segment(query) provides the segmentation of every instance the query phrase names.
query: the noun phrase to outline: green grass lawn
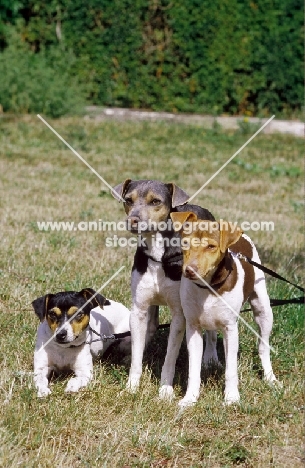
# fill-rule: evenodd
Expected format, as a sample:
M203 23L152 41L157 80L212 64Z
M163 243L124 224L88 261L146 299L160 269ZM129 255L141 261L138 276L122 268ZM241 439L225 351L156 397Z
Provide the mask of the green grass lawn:
M178 360L175 381L175 401L168 403L158 400L158 385L166 348L167 330L159 331L145 353L145 370L140 390L135 396L124 391L129 368L115 356L95 364L94 379L88 388L75 395L64 395L65 378L52 381L50 398L42 400L37 398L31 377L34 345L38 321L31 307L32 300L45 293L89 287L97 289L124 264L124 271L106 287L102 294L131 306L129 283L134 248L106 248L105 241L110 232L40 232L36 221L124 221L124 210L98 178L35 116L0 120L0 199L1 221L0 294L1 355L0 400L0 467L7 467L227 467L237 465L248 467L273 467L302 466L302 432L304 417L303 378L304 336L303 307L294 305L274 308L274 326L271 343L275 350L272 356L274 372L283 383L282 389L269 388L262 380L255 336L241 323L239 366L241 402L240 406L224 407L223 402L224 375L220 369L202 370L203 386L198 404L182 413L178 412L177 401L185 391L187 375L187 350L184 342ZM113 186L128 178L149 178L176 183L191 195L251 136L251 129L241 127L239 131L226 132L217 126L210 130L195 125L141 122L109 121L79 117L51 121L54 128ZM301 283L303 261L302 188L303 140L290 136L260 134L193 201L207 208L216 216L229 221L274 221L274 231L248 231L260 252L263 263L295 282ZM299 296L297 289L275 280L268 279L269 297L284 298ZM169 320L168 309L162 308L161 321ZM250 312L242 316L254 327ZM219 335L219 355L223 358L222 340Z

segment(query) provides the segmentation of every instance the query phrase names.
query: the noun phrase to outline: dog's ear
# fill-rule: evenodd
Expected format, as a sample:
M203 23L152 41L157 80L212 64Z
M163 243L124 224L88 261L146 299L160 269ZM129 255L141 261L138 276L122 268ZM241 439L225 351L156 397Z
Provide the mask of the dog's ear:
M131 181L133 181L130 179L126 179L124 182L114 187L111 192L112 196L121 202L124 197L125 194Z
M41 322L43 322L45 318L47 310L47 306L50 298L51 296L52 298L53 294L47 294L47 295L40 297L36 299L32 302L32 305L34 309L35 314L36 314Z
M237 226L232 229L230 223L223 223L222 221L222 228L220 231L220 251L223 253L232 245L236 243L240 238L243 233L243 231Z
M173 224L173 229L177 232L182 230L183 226L184 223L189 222L196 222L198 218L196 214L192 212L174 212L169 214L172 220Z
M98 293L98 294L91 288L86 288L79 292L86 300L86 301L90 301L92 308L99 306L100 306L102 309L104 305L110 305L110 303L105 297Z
M174 209L177 205L178 206L185 204L188 201L189 197L187 193L183 191L180 187L177 186L173 183L170 183L166 184L170 191L172 198L172 206Z

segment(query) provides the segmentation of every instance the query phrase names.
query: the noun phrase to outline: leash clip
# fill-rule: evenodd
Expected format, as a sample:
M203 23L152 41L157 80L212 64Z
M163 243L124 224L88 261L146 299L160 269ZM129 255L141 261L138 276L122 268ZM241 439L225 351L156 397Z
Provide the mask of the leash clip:
M114 334L107 336L103 334L102 336L101 334L101 340L104 341L108 341L115 340L116 338Z
M239 252L236 253L236 252L231 251L231 255L236 258L241 260L248 261L248 258L241 253Z

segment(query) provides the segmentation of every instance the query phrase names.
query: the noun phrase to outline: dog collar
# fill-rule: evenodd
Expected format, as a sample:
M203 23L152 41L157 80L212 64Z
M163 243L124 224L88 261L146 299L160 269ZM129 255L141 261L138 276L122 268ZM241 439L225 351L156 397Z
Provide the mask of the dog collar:
M198 287L204 289L209 289L208 286L202 285L204 284L192 283L194 284Z
M73 345L66 347L69 348L77 348L82 346L86 344L87 344L86 340L85 342L83 342L78 345L74 345L72 344Z

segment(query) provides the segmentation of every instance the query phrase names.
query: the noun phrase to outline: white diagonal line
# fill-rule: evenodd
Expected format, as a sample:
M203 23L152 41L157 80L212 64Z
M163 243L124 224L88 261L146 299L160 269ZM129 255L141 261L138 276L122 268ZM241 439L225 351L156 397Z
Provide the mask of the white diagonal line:
M274 114L255 134L251 136L249 140L232 156L227 160L225 164L218 169L208 181L203 184L200 189L195 192L187 201L186 203L188 203L194 199L214 178L235 158L258 134L272 121L275 116Z
M120 201L124 202L124 200L119 193L114 190L111 186L83 157L56 131L45 119L38 114L37 113L37 117L55 134L72 152L90 169L111 191L116 193L116 194L120 200Z
M112 275L91 297L84 305L77 310L77 313L81 311L86 305L90 303L93 298L104 288L125 268L124 266L121 266L117 272ZM56 334L55 334L51 336L51 338L45 343L44 343L38 351L40 351L44 349L56 336ZM69 322L74 318L75 314L73 314L56 332L56 333L60 332L67 323L71 323Z
M275 349L260 336L254 328L250 325L240 316L239 312L236 312L221 295L218 294L212 286L208 283L191 267L189 267L189 268L203 284L225 304L236 316L236 317L244 323L267 347L275 353L276 353Z

